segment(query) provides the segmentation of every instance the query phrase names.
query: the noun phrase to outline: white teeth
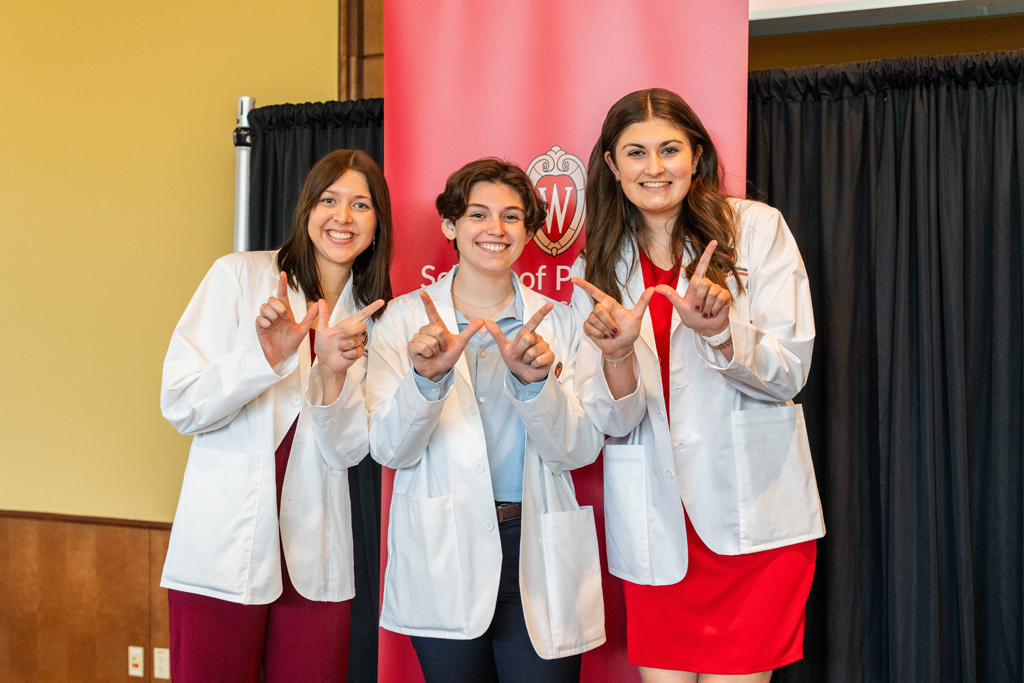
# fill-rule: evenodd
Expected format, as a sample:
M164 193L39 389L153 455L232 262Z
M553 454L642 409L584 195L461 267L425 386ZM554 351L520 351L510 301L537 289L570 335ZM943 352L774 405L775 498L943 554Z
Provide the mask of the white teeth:
M649 187L664 187L670 184L668 181L660 181L656 182L647 182L641 183L642 186Z
M478 244L483 249L494 252L499 252L505 250L509 245L491 244Z
M331 238L336 239L350 239L354 237L354 234L350 232L341 232L330 230L328 230L327 233Z

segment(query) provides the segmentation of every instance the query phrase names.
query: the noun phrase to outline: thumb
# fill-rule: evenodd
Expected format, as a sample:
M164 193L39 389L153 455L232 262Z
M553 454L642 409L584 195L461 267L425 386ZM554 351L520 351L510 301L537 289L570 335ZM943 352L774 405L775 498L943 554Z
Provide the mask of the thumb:
M456 336L457 342L459 348L465 348L472 336L482 329L485 324L484 320L478 318L469 323L465 329Z
M313 323L320 311L320 305L316 306L310 307L305 316L299 324L304 334L308 333Z
M678 309L685 307L685 303L676 290L669 286L664 284L661 284L654 288L656 292L668 298L674 307Z
M320 299L316 308L318 312L317 331L320 332L326 331L329 324L328 321L327 305L324 299Z
M487 320L484 324L488 332L497 343L499 349L503 349L508 345L508 341L498 325L492 320Z
M634 315L638 318L642 318L651 300L656 292L655 287L648 287L642 294L633 310Z

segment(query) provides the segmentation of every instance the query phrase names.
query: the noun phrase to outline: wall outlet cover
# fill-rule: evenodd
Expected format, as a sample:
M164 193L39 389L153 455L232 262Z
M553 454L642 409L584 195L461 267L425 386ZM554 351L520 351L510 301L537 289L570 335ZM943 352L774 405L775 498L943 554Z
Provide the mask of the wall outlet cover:
M143 647L133 646L129 646L128 651L128 674L132 677L144 677L144 667L145 651Z
M153 678L170 680L170 657L168 648L153 648Z

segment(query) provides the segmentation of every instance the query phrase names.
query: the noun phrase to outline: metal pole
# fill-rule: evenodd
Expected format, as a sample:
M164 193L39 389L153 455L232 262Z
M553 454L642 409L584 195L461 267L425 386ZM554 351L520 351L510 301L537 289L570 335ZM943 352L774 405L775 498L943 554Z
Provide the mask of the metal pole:
M248 251L249 245L249 177L251 135L247 117L254 106L255 98L244 96L239 98L238 107L238 116L233 134L236 153L235 217L234 228L234 251Z

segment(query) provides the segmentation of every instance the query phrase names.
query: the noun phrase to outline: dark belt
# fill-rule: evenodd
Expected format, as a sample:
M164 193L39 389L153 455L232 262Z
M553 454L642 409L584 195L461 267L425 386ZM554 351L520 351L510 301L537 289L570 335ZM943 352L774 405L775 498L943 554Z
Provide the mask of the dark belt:
M496 513L498 522L501 523L521 518L522 514L522 502L495 502Z

